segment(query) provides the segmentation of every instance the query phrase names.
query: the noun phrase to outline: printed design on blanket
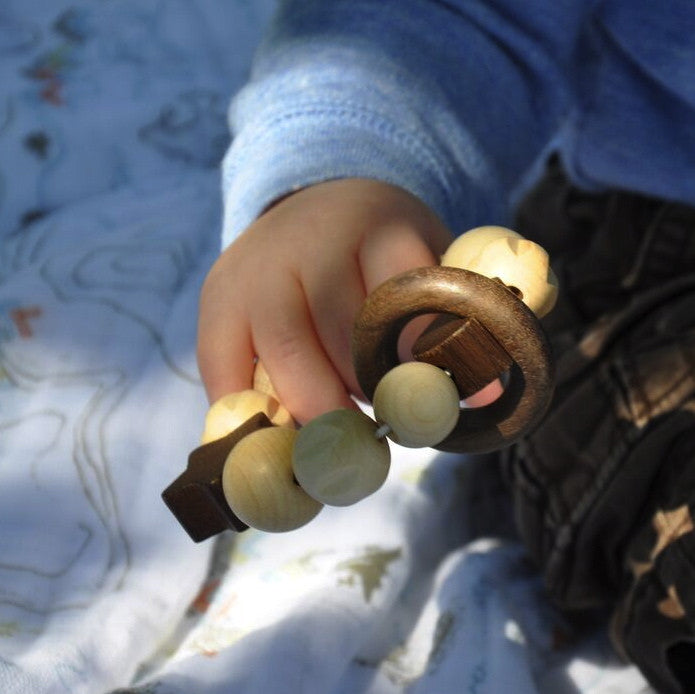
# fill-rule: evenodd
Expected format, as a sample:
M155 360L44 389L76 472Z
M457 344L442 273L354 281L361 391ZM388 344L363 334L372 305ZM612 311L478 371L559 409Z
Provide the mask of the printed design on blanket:
M151 180L175 170L217 167L230 140L226 117L232 79L244 74L241 64L232 71L218 61L240 49L227 47L221 56L212 44L217 29L209 25L210 5L166 0L155 3L127 0L101 4L56 0L40 13L13 8L0 13L0 94L0 236L25 227L64 204L140 181ZM236 14L254 15L263 11L244 7L223 8L224 22Z
M45 102L53 106L61 106L65 104L65 97L64 88L70 73L80 61L79 52L79 47L89 37L87 13L84 9L71 8L58 16L52 27L57 35L58 43L36 58L32 64L25 69L26 76L38 82L40 86L39 97Z
M12 339L14 331L19 338L28 339L33 336L33 321L41 316L42 310L40 306L33 305L27 306L18 305L11 302L0 303L0 340Z
M127 376L122 369L72 362L58 364L22 358L21 351L10 342L0 348L0 362L22 394L17 400L23 401L14 417L0 421L2 436L15 451L23 451L23 462L32 472L31 478L20 483L25 505L16 507L9 521L12 526L24 528L15 547L4 545L4 561L0 565L3 574L26 575L31 580L13 580L13 593L0 592L0 602L38 615L84 606L93 586L103 587L111 566L120 564L125 570L129 563L130 550L121 528L120 514L110 473L103 434L111 410L125 395ZM73 497L69 508L64 508L55 492L57 477L65 475L65 466L70 462L55 453L71 449L75 488L82 490L81 504ZM57 580L68 580L71 575L76 584L93 584L63 600L55 598L52 587ZM64 535L72 540L56 546L46 528L67 528L71 526L72 530ZM32 393L42 392L52 406L33 405ZM19 482L6 470L2 470L6 483ZM32 537L31 551L22 547L28 536ZM64 408L56 405L67 398L71 403ZM56 311L67 317L71 311ZM86 564L91 567L87 581ZM51 352L45 342L43 351Z
M142 141L154 147L165 156L204 168L210 168L218 166L230 141L225 112L226 103L217 93L201 90L194 90L181 93L174 102L164 107L157 119L141 128L139 134Z
M276 538L251 530L237 536L221 537L218 542L210 575L188 610L187 620L190 633L176 657L197 654L210 658L233 646L245 637L276 622L294 604L312 595L314 591L329 591L335 597L334 588L344 588L346 604L367 608L375 605L388 587L390 568L403 557L402 547L389 548L372 545L342 549L321 544L311 549L300 540L295 551L288 551L285 558L274 560L272 545ZM262 567L260 573L244 576L244 567L252 568L256 563Z
M26 149L31 152L40 160L45 160L48 158L51 147L51 140L49 135L43 131L34 131L26 135L23 141L23 143Z
M340 562L337 566L337 570L347 574L339 579L338 584L352 587L360 585L364 601L369 603L375 591L381 587L383 578L391 563L401 558L403 552L400 548L385 550L378 547L369 546L365 548L363 552L354 558Z
M134 446L139 432L118 417L119 409L137 407L136 381L145 364L158 359L164 372L197 388L199 378L179 365L179 358L170 352L164 332L169 305L189 277L194 264L196 244L162 234L178 211L170 211L164 217L119 226L108 214L85 215L77 226L69 216L64 221L37 225L4 244L0 253L0 389L12 388L12 399L0 403L0 450L12 451L12 456L0 455L0 481L23 501L3 510L2 526L15 529L3 537L0 564L0 632L4 638L23 640L38 632L51 614L86 609L94 595L120 589L131 570L133 551L122 512L123 497L132 494L125 476L114 473L113 462L121 456L122 441ZM96 241L87 245L76 242L84 223ZM61 533L61 542L54 541L55 532ZM73 491L63 499L66 487ZM71 586L64 594L59 586Z
M405 689L415 684L428 673L432 676L454 647L459 626L460 613L463 609L460 605L457 609L444 609L430 626L429 641L423 639L422 644L412 642L400 645L393 649L382 662L371 662L365 659L357 659L357 664L376 669L381 669L392 684Z

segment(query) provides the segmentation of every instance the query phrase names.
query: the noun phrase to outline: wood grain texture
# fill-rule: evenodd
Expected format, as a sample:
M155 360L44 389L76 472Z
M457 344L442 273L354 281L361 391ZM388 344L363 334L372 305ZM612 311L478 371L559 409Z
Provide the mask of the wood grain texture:
M234 514L248 526L268 532L283 532L293 530L307 523L317 515L323 506L312 498L294 481L292 465L292 451L297 434L296 430L283 427L270 427L253 432L239 441L230 452L225 462L222 477L222 486L225 497Z
M504 227L488 226L469 230L457 238L449 247L441 260L441 265L461 268L476 272L489 278L498 279L515 293L539 318L550 312L555 304L558 296L558 281L550 266L548 253L539 244L524 238L518 233Z
M507 384L503 393L496 401L484 407L461 410L457 424L452 433L435 447L442 450L476 452L495 450L511 444L536 425L549 404L553 389L554 370L547 340L533 312L500 283L473 272L453 267L427 267L406 272L392 278L380 286L367 298L356 321L353 332L353 356L358 380L366 396L371 399L381 377L398 363L398 338L404 326L416 316L431 313L446 313L462 318L474 318L493 336L512 360Z
M279 398L268 373L263 363L260 360L256 362L253 378L253 389L269 395L279 402Z
M376 437L376 423L364 413L346 409L339 409L324 414L312 420L299 431L293 452L293 468L296 479L309 495L327 505L344 506L354 504L370 495L380 488L386 479L390 468L390 453L388 441Z
M204 428L201 438L201 443L204 444L222 437L228 434L256 414L262 411L274 425L294 427L294 422L289 412L272 396L254 389L250 389L228 394L220 398L211 405L205 417Z
M390 429L389 438L406 447L433 447L449 435L455 426L458 419L460 398L457 389L452 380L442 369L424 362L408 362L399 365L387 372L378 383L373 396L374 413L378 423L388 425Z
M469 397L508 371L514 361L492 335L475 318L461 318L449 315L441 315L427 328L415 343L412 350L415 360L429 363L449 372L457 388L461 399Z
M248 526L232 512L222 491L222 474L227 456L238 442L258 429L272 427L271 423L263 413L258 413L226 436L196 448L189 456L187 467L162 493L162 498L168 507L193 540L198 543L228 528L240 532L245 530Z

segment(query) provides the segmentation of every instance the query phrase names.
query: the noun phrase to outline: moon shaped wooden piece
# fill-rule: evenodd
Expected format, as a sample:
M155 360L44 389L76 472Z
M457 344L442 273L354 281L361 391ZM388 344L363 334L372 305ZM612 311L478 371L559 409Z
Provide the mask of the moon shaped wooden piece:
M370 401L381 378L398 364L398 340L403 327L415 317L422 314L439 313L475 319L492 334L512 360L507 384L502 395L491 404L478 408L460 408L458 422L452 432L435 447L440 450L462 452L486 452L508 446L534 427L547 409L553 391L553 367L548 343L537 319L531 310L500 282L461 268L435 266L408 271L392 278L373 291L363 305L353 330L353 356L358 382Z

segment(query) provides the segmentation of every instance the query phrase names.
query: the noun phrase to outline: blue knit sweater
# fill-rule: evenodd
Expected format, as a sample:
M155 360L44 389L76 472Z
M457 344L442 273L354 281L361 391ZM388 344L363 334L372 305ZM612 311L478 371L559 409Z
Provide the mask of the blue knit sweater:
M695 204L695 0L351 0L284 0L258 54L249 84L233 100L230 116L234 140L222 166L225 203L224 245L228 244L275 198L309 184L338 177L370 177L401 185L428 203L455 233L483 223L508 223L511 207L551 150L559 151L570 176L579 185L588 189L623 188Z

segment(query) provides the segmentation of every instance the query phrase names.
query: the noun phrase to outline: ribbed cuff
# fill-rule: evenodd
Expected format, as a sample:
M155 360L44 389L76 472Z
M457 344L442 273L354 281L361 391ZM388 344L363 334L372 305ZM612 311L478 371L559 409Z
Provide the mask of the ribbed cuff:
M456 233L469 221L480 216L481 200L490 199L480 191L488 187L492 178L474 144L466 140L460 124L455 129L452 117L412 84L404 88L405 77L371 64L368 72L348 75L338 74L339 68L324 67L320 73L303 74L298 70L277 80L252 84L235 99L231 115L241 126L223 163L223 187L225 210L222 244L225 248L275 200L288 193L316 183L338 178L358 177L375 179L402 187L425 202Z

